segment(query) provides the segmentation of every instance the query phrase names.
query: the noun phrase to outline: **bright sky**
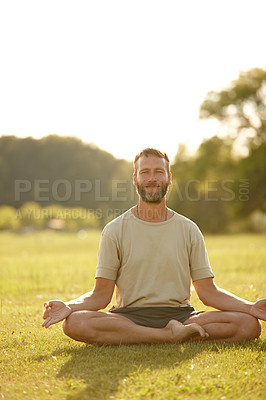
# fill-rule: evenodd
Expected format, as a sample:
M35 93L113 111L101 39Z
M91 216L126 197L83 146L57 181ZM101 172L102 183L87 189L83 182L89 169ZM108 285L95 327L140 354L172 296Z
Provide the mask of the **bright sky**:
M75 136L88 143L92 142L120 158L132 159L142 147L153 146L165 151L173 158L180 143L184 143L194 151L204 137L209 137L216 133L217 125L198 122L199 107L208 91L221 89L238 76L239 71L255 67L266 67L265 36L266 1L262 0L189 0L185 1L171 0L70 0L0 0L0 135L32 136L38 138L51 134Z

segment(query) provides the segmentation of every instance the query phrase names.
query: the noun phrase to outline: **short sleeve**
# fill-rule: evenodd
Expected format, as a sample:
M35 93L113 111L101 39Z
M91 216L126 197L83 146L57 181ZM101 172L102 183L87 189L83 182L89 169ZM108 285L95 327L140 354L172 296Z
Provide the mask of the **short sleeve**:
M100 278L98 277L114 280L116 280L117 276L117 272L120 266L119 253L115 240L103 233L100 241L98 257L98 261L96 269L96 273L95 278Z
M214 277L209 261L205 244L203 237L199 230L197 234L197 239L192 241L190 256L190 266L191 276L193 281L210 277Z

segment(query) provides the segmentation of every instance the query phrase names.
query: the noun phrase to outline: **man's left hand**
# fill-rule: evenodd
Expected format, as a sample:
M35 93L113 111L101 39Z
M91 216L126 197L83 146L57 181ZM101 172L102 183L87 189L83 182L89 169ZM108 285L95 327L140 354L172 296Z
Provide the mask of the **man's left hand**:
M259 319L264 320L266 321L266 298L259 300L251 306L250 313L250 314Z

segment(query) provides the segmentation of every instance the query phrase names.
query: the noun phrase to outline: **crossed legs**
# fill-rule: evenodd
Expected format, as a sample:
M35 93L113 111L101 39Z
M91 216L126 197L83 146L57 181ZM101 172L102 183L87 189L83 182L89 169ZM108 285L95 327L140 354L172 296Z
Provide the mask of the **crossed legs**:
M186 326L177 321L170 321L165 328L151 328L138 325L126 317L116 314L92 311L79 311L71 313L63 322L63 329L65 334L75 340L87 343L96 344L109 344L116 345L121 344L156 343L170 343L180 341L196 335L202 337L206 336L205 330L196 323L191 323Z
M184 341L194 337L198 339L210 339L224 341L238 341L248 339L253 339L259 337L261 330L259 321L255 318L244 313L215 311L202 313L191 317L182 324L178 321L172 320L167 324L165 328L153 328L140 326L122 315L92 311L78 311L73 313L63 321L63 329L65 334L74 340L94 344L109 344L116 345L121 344L156 343L170 343Z

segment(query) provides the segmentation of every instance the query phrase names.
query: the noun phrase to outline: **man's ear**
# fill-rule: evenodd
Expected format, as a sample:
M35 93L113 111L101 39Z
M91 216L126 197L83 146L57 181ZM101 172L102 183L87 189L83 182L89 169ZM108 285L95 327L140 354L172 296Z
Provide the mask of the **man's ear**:
M134 172L133 174L133 183L135 187L136 185L136 176Z
M172 183L172 175L170 172L169 177L169 185L173 184Z

